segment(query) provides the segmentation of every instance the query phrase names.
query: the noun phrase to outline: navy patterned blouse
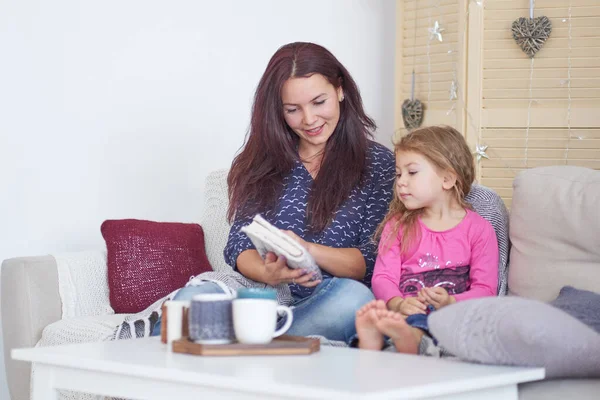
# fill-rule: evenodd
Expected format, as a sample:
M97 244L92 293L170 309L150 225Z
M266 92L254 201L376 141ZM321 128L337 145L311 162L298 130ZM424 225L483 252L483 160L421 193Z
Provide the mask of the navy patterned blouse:
M260 214L275 226L284 230L291 230L307 241L335 248L358 248L362 253L366 263L366 272L363 282L370 288L376 253L376 245L373 241L373 235L386 213L393 194L393 187L395 176L395 159L393 153L381 144L371 141L367 155L368 170L365 182L362 188L356 187L336 213L331 223L322 232L314 233L307 229L306 210L313 179L302 163L297 161L292 171L283 181L284 189L275 209ZM251 222L251 218L236 218L230 230L227 244L224 250L225 261L236 269L236 261L240 253L246 250L255 248L247 236L239 229ZM314 288L308 288L295 284L290 284L291 293L296 297L305 297L311 294ZM324 279L333 276L322 270Z

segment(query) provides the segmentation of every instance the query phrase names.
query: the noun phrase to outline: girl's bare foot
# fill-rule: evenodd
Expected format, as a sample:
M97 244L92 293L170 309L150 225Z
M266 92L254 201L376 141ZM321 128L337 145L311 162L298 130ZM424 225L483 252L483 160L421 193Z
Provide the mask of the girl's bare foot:
M358 343L358 347L362 349L377 350L381 350L383 346L384 342L383 334L379 332L376 326L377 316L377 311L379 310L386 311L386 304L381 300L373 300L365 305L357 311L355 324L359 340Z
M418 346L424 333L420 329L412 327L407 324L403 316L396 312L385 310L376 310L376 328L383 334L391 338L397 351L401 353L410 354L418 354Z

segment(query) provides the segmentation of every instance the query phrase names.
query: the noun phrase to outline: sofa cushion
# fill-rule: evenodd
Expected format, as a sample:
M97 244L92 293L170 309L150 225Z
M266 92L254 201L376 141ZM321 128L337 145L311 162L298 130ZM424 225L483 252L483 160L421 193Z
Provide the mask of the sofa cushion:
M550 304L555 307L560 309L573 317L589 326L600 334L600 294L589 291L581 290L568 286L562 288L557 299L553 300Z
M203 229L197 224L189 224L128 219L126 220L106 220L100 228L106 242L107 250L108 279L111 305L116 313L135 313L143 310L154 302L186 284L191 277L212 270L205 253Z
M442 347L464 360L489 364L511 365L531 367L546 367L546 378L593 377L600 377L600 335L588 326L559 309L540 301L509 296L492 298L482 298L457 303L434 312L429 317L429 329Z
M600 188L600 172L586 168L567 166L555 166L530 169L519 174L514 181L514 188L510 219L510 237L512 245L510 256L509 281L509 293L515 295L547 301L557 298L561 288L567 285L600 293L600 246L598 240L600 236L600 214L599 210Z

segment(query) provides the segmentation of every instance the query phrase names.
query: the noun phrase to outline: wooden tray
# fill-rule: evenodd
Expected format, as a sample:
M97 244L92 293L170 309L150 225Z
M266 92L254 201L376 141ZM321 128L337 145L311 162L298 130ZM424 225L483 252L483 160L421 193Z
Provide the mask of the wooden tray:
M251 345L238 343L215 345L200 344L189 340L187 337L173 341L172 346L173 352L207 356L230 356L253 355L308 355L320 351L320 339L302 337L298 336L283 335L274 339L271 343L263 345Z

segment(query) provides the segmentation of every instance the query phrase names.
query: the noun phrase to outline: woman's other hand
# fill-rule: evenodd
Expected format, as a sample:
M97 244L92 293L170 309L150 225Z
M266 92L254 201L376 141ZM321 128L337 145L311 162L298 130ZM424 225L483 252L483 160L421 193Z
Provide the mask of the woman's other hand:
M278 257L275 253L270 252L266 254L264 261L265 273L265 283L274 286L283 283L287 284L294 283L306 287L313 287L318 285L321 281L320 280L310 281L314 275L303 269L292 269L287 266L285 257L281 256Z

